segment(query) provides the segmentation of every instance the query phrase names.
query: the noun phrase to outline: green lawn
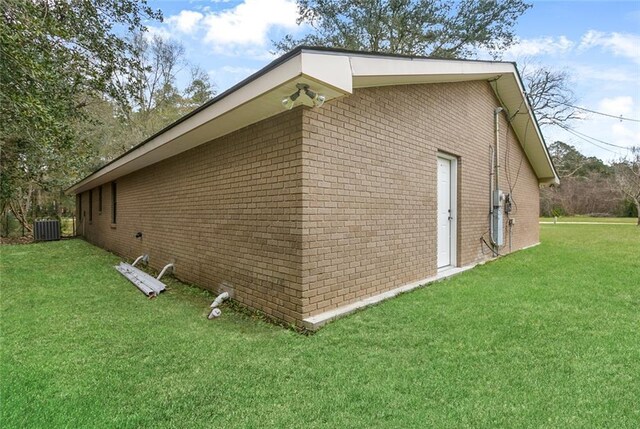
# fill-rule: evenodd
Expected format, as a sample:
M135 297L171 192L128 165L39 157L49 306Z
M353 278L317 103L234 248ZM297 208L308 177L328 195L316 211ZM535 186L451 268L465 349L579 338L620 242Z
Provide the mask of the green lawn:
M1 246L1 360L0 364L1 424L2 428L139 428L373 428L547 427L552 428L597 427L638 428L640 417L640 228L590 225L542 225L542 245L499 260L336 321L309 337L258 321L224 307L222 317L211 322L205 318L212 296L177 283L155 300L148 300L112 268L118 258L78 240L17 246Z
M572 222L589 223L593 222L602 223L621 223L630 224L634 225L637 224L637 218L633 218L627 217L623 218L611 217L601 217L579 216L562 216L557 218L557 222L561 223L564 222ZM551 217L541 217L539 221L546 222L553 222L555 218Z

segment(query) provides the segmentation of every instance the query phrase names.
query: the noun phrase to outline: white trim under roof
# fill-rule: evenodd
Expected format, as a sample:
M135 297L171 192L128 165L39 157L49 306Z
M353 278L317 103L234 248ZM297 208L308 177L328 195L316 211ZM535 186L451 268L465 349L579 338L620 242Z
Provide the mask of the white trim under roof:
M314 91L324 94L327 100L351 94L354 88L407 84L455 82L483 80L492 82L492 86L503 106L513 117L511 124L541 184L559 182L537 123L526 99L515 64L501 62L433 59L360 53L326 49L301 47L287 54L239 84L93 173L69 188L66 192L77 193L91 189L250 125L283 112L281 100L295 91L297 83L307 83ZM305 97L300 97L301 102L309 103Z

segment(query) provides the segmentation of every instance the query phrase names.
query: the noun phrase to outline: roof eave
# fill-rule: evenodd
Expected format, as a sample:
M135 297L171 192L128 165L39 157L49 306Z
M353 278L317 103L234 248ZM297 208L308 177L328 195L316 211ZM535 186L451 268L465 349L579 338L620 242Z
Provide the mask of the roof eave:
M530 160L541 183L551 176L554 183L559 181L536 119L527 100L519 73L514 63L490 61L452 60L379 54L300 46L272 62L267 66L147 139L67 189L67 193L77 193L110 181L249 125L282 112L280 100L296 90L296 83L307 83L322 91L328 100L352 93L354 87L376 86L409 83L434 83L494 79L506 74L513 76L511 87L518 105L526 105L535 133L535 139L531 142L537 146L535 160ZM523 147L527 147L529 136L526 128L524 136L516 131Z
M298 48L272 63L234 87L160 131L67 189L66 193L78 193L110 181L171 156L175 155L259 121L283 112L281 100L297 90L296 83L308 83L316 92L320 92L329 100L352 92L349 58L336 56L330 59L322 58L307 52L302 48ZM300 99L305 104L309 104L310 100Z

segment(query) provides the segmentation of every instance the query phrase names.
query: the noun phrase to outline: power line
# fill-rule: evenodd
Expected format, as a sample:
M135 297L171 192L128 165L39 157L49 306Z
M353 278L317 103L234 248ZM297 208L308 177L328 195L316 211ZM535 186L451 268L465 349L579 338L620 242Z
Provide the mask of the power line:
M597 111L578 106L563 102L555 100L549 97L541 96L544 98L555 103L587 112L603 116L617 119L621 121L627 121L640 123L640 119L638 119L623 117L622 115L618 116Z
M599 148L615 154L618 155L622 155L618 152L610 149L606 147L600 145L590 140L588 136L584 137L573 130L567 127L562 127L564 130L574 135L582 140L595 146ZM621 146L617 146L610 144L612 146L619 147ZM627 149L629 148L624 148Z
M560 127L575 134L578 134L586 138L596 141L605 145L617 148L624 149L629 149L629 147L623 146L618 145L607 142L574 130L569 129L569 127L565 125L559 124L558 124Z

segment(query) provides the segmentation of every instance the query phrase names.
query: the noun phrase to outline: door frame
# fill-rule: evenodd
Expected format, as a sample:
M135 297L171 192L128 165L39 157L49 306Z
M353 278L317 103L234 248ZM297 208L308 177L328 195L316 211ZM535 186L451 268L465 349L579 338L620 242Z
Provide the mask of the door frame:
M458 266L457 250L458 240L458 158L446 153L438 151L437 154L437 160L438 158L450 161L450 194L451 216L452 218L450 226L450 261L449 265L437 269L446 269ZM436 225L439 208L437 207L438 201L437 195L439 184L436 180ZM437 256L438 252L437 245L438 240L436 238L436 267L437 265ZM438 168L438 164L436 161L436 168ZM436 177L438 177L438 173L436 170Z

